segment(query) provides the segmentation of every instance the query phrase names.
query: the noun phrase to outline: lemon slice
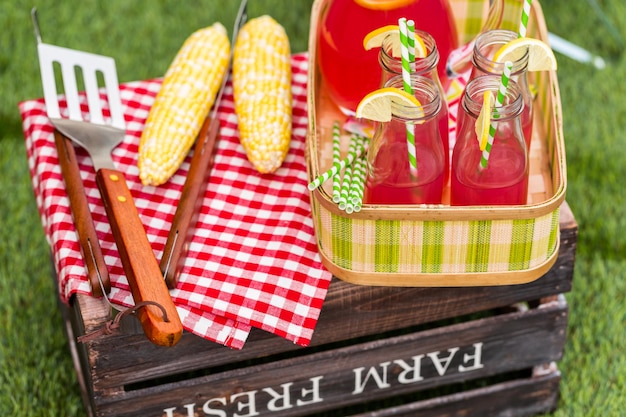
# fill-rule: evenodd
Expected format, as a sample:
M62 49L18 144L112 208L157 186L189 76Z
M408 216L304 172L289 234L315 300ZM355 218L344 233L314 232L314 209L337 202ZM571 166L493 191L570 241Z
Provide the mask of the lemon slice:
M382 47L383 42L386 37L390 35L392 36L392 55L395 57L401 57L401 45L399 27L398 25L387 25L369 32L363 39L363 46L365 50L369 50ZM422 38L416 33L415 36L415 58L423 58L427 56L428 50Z
M401 89L394 87L386 87L374 91L366 95L359 103L356 110L356 117L376 121L383 122L390 121L393 115L400 117L415 119L423 117L424 114L422 105L417 98Z
M491 120L491 116L495 101L494 97L491 91L485 91L483 95L483 105L475 125L475 130L477 138L479 142L480 151L484 151L487 145L490 127Z
M549 45L542 41L534 38L522 37L513 40L500 47L494 56L493 60L500 63L508 61L514 62L519 59L528 51L529 56L528 65L528 71L548 71L557 69L557 63L555 55Z

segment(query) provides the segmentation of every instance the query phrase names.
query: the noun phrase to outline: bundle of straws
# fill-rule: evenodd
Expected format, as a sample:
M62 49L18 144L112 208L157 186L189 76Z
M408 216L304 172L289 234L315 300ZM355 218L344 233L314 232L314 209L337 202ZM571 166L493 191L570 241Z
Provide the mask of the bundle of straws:
M327 171L308 184L308 189L312 191L332 177L333 183L333 202L337 203L339 208L349 214L360 211L364 192L366 176L366 166L365 157L369 143L369 139L365 136L354 133L351 134L347 156L343 159L340 158L340 150L341 130L339 121L335 121L333 125L333 166Z

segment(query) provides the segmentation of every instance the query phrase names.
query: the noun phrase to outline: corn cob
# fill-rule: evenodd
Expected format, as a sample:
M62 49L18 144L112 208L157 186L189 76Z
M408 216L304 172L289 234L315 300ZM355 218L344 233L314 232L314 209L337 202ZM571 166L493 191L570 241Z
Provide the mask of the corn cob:
M249 20L241 29L234 48L233 61L233 87L235 110L238 119L240 139L249 160L259 173L272 173L281 165L285 158L289 148L291 137L292 109L290 48L288 38L282 26L269 16L266 15Z
M139 146L138 164L141 182L145 185L160 185L166 182L179 168L194 142L206 117L210 111L226 71L230 57L230 42L223 24L216 23L211 26L194 32L184 43L167 70L161 87L149 112Z

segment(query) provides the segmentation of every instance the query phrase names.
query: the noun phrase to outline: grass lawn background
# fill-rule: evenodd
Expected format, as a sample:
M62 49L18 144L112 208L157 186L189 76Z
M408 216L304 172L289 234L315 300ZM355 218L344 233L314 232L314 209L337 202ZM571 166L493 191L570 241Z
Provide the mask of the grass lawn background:
M623 98L626 69L623 53L626 25L626 6L622 0L584 1L543 0L542 4L549 30L606 58L608 66L601 71L559 55L559 80L562 98L568 169L568 200L580 227L573 291L566 296L570 306L570 318L565 356L559 365L563 375L560 405L554 416L619 416L626 410L626 217L625 213L626 143L622 130L626 122L626 102ZM17 102L42 96L35 41L30 16L31 5L9 0L0 0L0 124L0 399L0 416L85 416L52 282L48 247L44 237L31 187ZM162 76L184 39L196 29L221 20L230 31L238 2L209 0L201 2L166 0L53 1L43 0L36 3L44 42L111 56L116 59L120 83ZM251 0L248 7L251 17L269 13L285 26L290 36L293 52L305 51L312 0Z

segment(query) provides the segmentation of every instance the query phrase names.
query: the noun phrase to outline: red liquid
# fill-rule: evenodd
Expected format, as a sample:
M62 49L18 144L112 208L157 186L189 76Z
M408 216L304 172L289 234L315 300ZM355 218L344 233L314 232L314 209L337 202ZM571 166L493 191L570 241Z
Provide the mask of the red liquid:
M492 148L486 169L479 168L481 153L476 145L474 150L466 149L462 154L455 158L453 171L451 177L451 205L521 205L526 203L528 188L528 179L525 155L520 150L516 139L502 136L505 132L499 131L496 140L500 143ZM476 142L475 138L472 142Z
M327 13L323 18L318 47L318 62L331 98L344 110L354 111L362 98L368 93L380 87L381 71L378 61L378 49L365 51L363 47L363 39L368 32L389 24L397 24L400 17L414 20L416 28L428 32L435 38L440 55L438 72L445 90L449 84L445 72L446 61L450 51L457 47L458 41L453 19L447 0L416 0L410 5L388 11L367 9L358 5L352 0L333 0Z
M437 117L445 157L444 176L444 185L449 181L450 157L449 120L449 111L447 102L445 101L446 95L445 90L441 83L435 63L440 60L438 50L433 43L435 42L431 35L418 32L416 36L422 36L428 51L426 58L417 58L411 67L412 73L418 74L426 77L434 81L439 89L442 100L442 107ZM384 86L391 78L402 76L402 63L401 59L393 55L391 42L385 40L379 54L379 62L382 69L382 75L381 86Z
M522 113L522 129L527 150L530 150L530 145L532 137L533 123L532 117L531 110L526 107L525 108Z
M420 132L420 125L416 126L416 134L417 180L415 176L415 171L410 170L407 154L405 127L399 123L399 129L392 138L390 131L387 136L388 140L393 141L378 152L372 165L376 167L373 175L368 176L363 200L367 204L441 204L444 181L443 159L441 148L435 148L419 137L425 132Z
M444 155L444 186L449 181L450 175L450 163L451 157L450 150L449 127L449 113L447 105L444 105L438 116L438 124L441 137Z

